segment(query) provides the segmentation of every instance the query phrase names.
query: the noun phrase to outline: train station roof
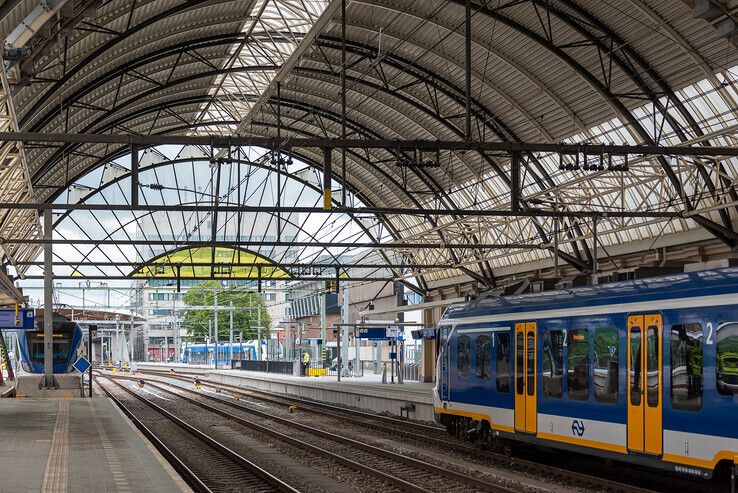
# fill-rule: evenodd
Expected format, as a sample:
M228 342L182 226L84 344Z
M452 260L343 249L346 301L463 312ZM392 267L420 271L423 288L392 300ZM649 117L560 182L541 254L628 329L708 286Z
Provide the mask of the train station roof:
M24 58L9 70L19 130L27 132L165 135L221 135L463 141L468 112L474 142L579 142L653 145L736 146L738 55L734 42L736 1L727 0L703 2L635 0L471 1L469 106L466 97L466 12L463 0L346 0L343 24L340 0L95 1L72 3L55 12L49 32L37 33ZM736 245L737 162L734 157L620 156L611 169L596 156L528 152L523 154L522 208L558 211L643 212L645 217L602 218L597 224L581 217L486 216L385 213L380 218L395 253L417 264L445 266L424 270L421 285L440 283L461 273L492 285L496 275L523 265L550 265L556 248L562 262L583 271L591 264L593 228L606 255L678 243L716 241L733 249ZM509 207L512 181L509 155L491 152L442 151L409 156L394 149L348 149L344 174L341 164L334 166L334 182L366 206L403 209L503 210ZM28 173L36 200L59 200L82 177L130 152L125 145L71 143L54 145L25 145ZM6 40L37 5L33 0L14 0L1 6L0 31ZM290 148L292 157L322 171L322 148ZM436 248L403 250L397 243L422 241L437 244ZM341 112L341 67L345 67L346 110L344 131ZM681 212L681 217L647 217L647 212ZM506 244L509 248L483 249L479 244ZM466 243L468 248L442 248L447 243Z

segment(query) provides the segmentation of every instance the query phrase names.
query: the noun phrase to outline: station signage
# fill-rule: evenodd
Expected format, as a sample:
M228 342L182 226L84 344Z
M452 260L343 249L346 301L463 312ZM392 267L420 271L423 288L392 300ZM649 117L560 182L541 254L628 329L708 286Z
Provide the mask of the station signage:
M394 340L401 336L401 332L398 326L391 326L387 327L360 327L358 330L358 336L360 339L373 340Z
M5 329L34 329L34 309L10 309L8 310L0 310L0 328Z
M358 336L360 339L375 340L386 340L391 338L387 336L387 329L382 327L361 327L358 331Z

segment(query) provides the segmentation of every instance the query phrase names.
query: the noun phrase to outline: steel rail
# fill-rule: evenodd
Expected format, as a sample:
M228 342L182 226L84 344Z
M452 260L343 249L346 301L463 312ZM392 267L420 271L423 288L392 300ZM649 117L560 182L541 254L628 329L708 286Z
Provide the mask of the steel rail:
M275 488L276 491L287 493L300 493L300 491L294 488L239 454L165 409L151 401L137 394L116 381L114 377L104 376L110 381L123 390L159 413L221 454L226 456L266 483ZM109 395L110 393L104 385L100 385Z
M356 470L362 471L401 488L405 491L411 491L415 493L430 493L425 489L417 486L402 479L383 472L343 456L271 429L249 421L221 410L181 395L175 392L148 381L148 385L192 403L198 406L258 431L267 435L308 451L335 461ZM135 377L114 376L109 379L135 380ZM136 397L143 399L140 395ZM264 415L270 418L272 416Z
M452 449L463 454L472 454L482 459L492 459L502 461L511 461L510 457L504 454L488 451L484 451L457 443L450 442L447 437L434 437L420 433L367 422L351 417L352 414L378 421L391 422L421 430L446 433L445 429L411 422L406 420L365 412L290 396L283 396L284 400L294 403L300 403L304 409L331 417L336 418L336 412L342 414L341 419L355 424L425 442L434 445ZM524 469L550 477L555 477L565 480L575 480L599 488L615 491L626 491L630 493L653 493L652 490L637 487L603 478L519 458L513 458L514 464ZM253 397L258 394L255 398L262 401L283 405L286 402L280 402L272 396L266 398L267 393L251 388L246 389L205 379L199 379L203 386L214 388L220 388L232 393L247 397ZM191 381L186 377L153 370L138 370L143 373L183 381ZM190 389L181 388L189 392Z
M305 405L312 406L346 414L351 414L365 417L369 419L408 426L432 432L441 432L446 433L445 429L438 426L429 425L413 422L406 419L398 418L361 411L340 406L322 403L298 397L288 396L282 398ZM274 397L260 397L267 395L272 395L257 389L240 387L205 379L201 379L202 386L209 386L215 388L219 388L244 395L256 394L260 395L259 399L269 401ZM137 372L147 374L185 381L191 381L186 377L180 375L154 370L144 369ZM194 375L204 375L207 373L191 373ZM324 413L326 411L317 411Z
M500 485L492 484L446 468L393 452L346 437L327 432L323 430L298 423L264 412L238 405L210 395L204 394L169 383L159 381L155 383L149 381L148 385L224 417L232 420L256 430L314 451L321 450L324 455L329 454L338 460L350 462L373 475L377 475L401 487L406 491L428 491L424 488L360 463L312 445L230 413L197 400L180 394L163 386L167 385L181 391L192 393L199 396L257 416L261 418L270 420L307 433L350 446L393 461L407 465L416 470L420 469L443 478L459 482L486 491L498 493L510 493L517 491Z

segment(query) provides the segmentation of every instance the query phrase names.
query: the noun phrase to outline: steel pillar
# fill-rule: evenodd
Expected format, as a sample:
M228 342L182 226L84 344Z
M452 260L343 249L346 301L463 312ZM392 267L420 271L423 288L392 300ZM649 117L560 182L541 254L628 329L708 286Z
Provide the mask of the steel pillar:
M215 369L218 369L218 353L219 333L218 306L218 291L217 286L214 290L214 336L215 344L214 361Z
M342 339L340 348L342 364L341 367L341 371L346 377L348 374L348 365L349 359L348 355L349 345L349 326L350 322L349 317L350 306L349 297L349 283L344 281L343 292L342 315L342 327L339 329L342 333L341 337Z
M327 310L326 289L325 282L321 283L322 289L320 295L320 315L321 337L322 344L321 349L320 360L325 368L326 361L323 355L327 353Z
M48 209L44 214L44 239L48 241L44 246L44 372L43 387L47 389L54 388L53 365L53 267L53 251L51 242L53 227L53 213Z

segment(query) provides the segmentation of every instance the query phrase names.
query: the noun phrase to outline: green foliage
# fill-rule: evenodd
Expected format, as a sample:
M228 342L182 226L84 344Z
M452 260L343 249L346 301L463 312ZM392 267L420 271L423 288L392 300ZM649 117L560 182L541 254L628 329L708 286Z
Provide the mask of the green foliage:
M271 323L265 303L260 294L240 287L224 287L217 281L204 281L186 291L183 299L187 307L213 307L216 289L219 307L229 307L231 302L235 308L233 318L234 339L238 337L239 332L243 332L243 340L252 340L258 338L259 316L261 310L261 327L266 328L261 331L262 338L269 337L269 328ZM201 341L208 337L208 323L214 324L214 309L195 309L185 308L184 327L190 339ZM220 341L227 341L229 337L230 324L229 319L230 315L228 310L221 309L218 313L218 332Z

